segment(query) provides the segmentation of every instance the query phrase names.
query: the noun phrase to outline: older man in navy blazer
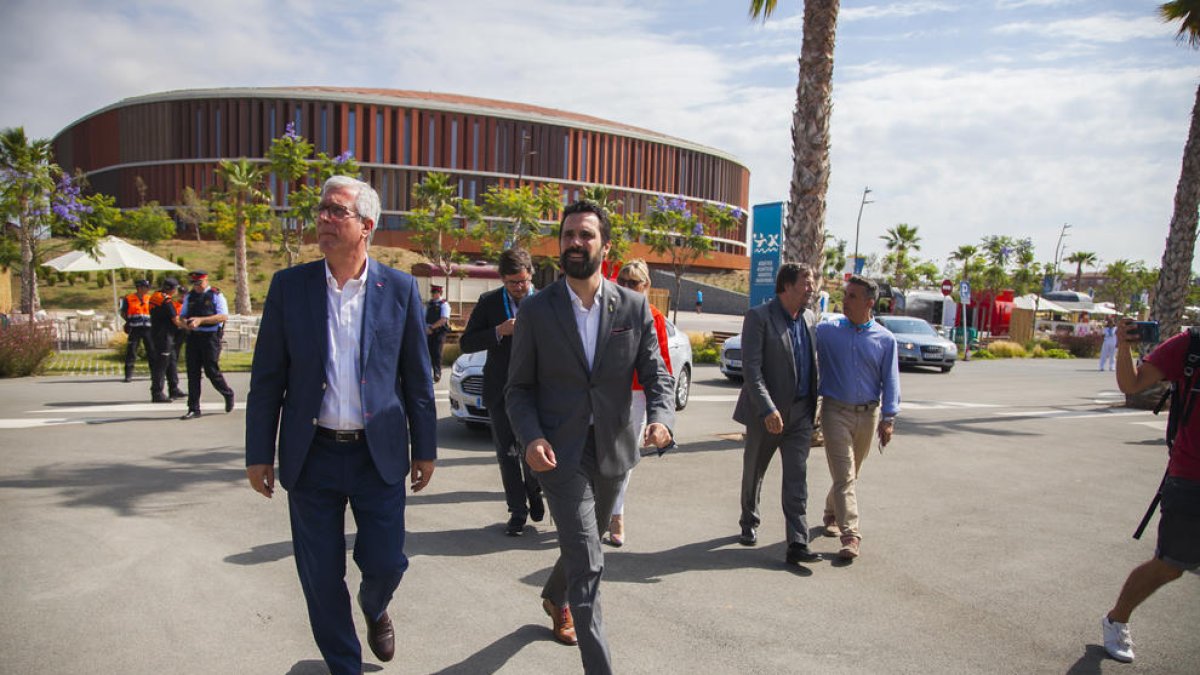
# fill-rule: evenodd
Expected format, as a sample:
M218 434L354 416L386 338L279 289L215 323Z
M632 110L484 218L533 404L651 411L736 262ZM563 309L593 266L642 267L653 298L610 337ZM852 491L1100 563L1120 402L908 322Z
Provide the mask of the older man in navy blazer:
M379 198L369 184L336 175L323 185L316 231L324 259L277 272L269 288L255 352L247 405L246 448L247 475L254 490L269 498L274 494L276 447L281 484L287 491L296 563L315 640L332 673L362 673L362 657L345 580L344 513L349 503L357 525L353 557L363 574L357 598L366 621L368 642L375 656L385 662L394 656L394 629L386 609L408 565L403 549L406 475L415 493L425 486L433 473L436 450L436 415L421 298L412 277L369 258L366 251L380 214Z

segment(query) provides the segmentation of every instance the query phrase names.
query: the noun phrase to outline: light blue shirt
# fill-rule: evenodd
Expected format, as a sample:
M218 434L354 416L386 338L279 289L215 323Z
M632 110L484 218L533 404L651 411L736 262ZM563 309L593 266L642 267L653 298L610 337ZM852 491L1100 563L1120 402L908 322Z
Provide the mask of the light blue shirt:
M861 326L856 325L846 318L835 321L821 322L816 328L818 359L821 374L819 393L846 404L857 405L881 401L881 413L883 417L894 417L899 411L900 394L896 340L890 331L873 321Z

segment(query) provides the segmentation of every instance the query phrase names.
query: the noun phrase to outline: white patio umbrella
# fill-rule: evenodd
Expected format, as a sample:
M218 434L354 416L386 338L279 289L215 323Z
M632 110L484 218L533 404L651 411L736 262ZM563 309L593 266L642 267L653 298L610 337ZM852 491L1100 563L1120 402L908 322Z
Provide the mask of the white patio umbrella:
M1014 307L1027 310L1046 311L1058 313L1068 313L1073 311L1051 301L1033 294L1028 294L1014 299L1013 303Z
M128 269L166 271L187 271L183 267L129 243L117 237L110 236L100 241L95 257L83 251L73 251L43 263L47 266L61 272L77 272L110 271L110 279L113 290L114 310L119 310L118 296L115 280L115 269Z

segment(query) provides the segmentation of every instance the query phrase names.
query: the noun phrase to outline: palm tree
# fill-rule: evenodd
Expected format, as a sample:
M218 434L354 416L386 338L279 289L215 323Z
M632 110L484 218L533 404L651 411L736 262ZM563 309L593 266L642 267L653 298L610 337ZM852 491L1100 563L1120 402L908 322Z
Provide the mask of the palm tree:
M903 288L908 267L907 254L909 250L920 251L920 238L917 233L917 227L901 223L886 231L885 235L879 237L885 241L886 247L891 253L894 266L894 281L892 285Z
M1198 87L1192 113L1188 136L1183 154L1181 171L1175 194L1173 214L1161 263L1161 272L1155 288L1155 301L1151 316L1160 323L1163 337L1172 336L1178 332L1189 287L1196 239L1200 198L1200 87ZM1178 40L1194 48L1200 48L1200 0L1175 0L1161 5L1158 12L1165 22L1179 22Z
M971 245L962 245L948 257L951 262L961 262L963 266L962 273L962 280L969 281L972 271L982 262L979 258L979 252L978 247Z
M243 315L250 314L251 308L249 293L247 259L247 205L269 199L261 188L265 174L264 167L252 163L244 158L234 160L221 160L217 172L225 184L225 196L234 207L235 229L234 243L235 261L235 313Z
M43 216L49 209L51 196L55 188L54 178L57 168L53 163L51 142L47 139L30 140L22 127L5 129L0 135L0 168L3 174L0 178L0 212L6 222L11 217L15 225L14 232L19 240L21 267L20 311L31 315L39 309L36 269L37 249L39 238L46 223Z
M1086 265L1090 267L1095 267L1098 261L1097 255L1093 252L1082 251L1078 251L1065 258L1066 262L1075 263L1077 266L1074 289L1077 292L1081 291L1082 266Z
M790 203L786 235L787 254L791 260L808 263L815 270L823 269L824 223L830 168L830 122L832 114L832 85L833 61L839 0L805 0L797 92L792 125L793 168L789 197ZM776 9L777 0L750 0L751 17L765 21Z

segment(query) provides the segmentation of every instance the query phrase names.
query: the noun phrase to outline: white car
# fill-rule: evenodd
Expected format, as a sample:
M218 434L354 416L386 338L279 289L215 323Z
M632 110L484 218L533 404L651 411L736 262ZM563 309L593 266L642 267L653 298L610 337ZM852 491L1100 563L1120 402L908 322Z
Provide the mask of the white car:
M483 397L483 370L487 357L486 351L460 355L452 366L449 384L449 397L452 416L469 426L481 428L491 423ZM668 347L671 359L675 383L674 392L675 410L683 410L689 398L693 358L690 340L684 332L678 330L671 321L667 320Z

